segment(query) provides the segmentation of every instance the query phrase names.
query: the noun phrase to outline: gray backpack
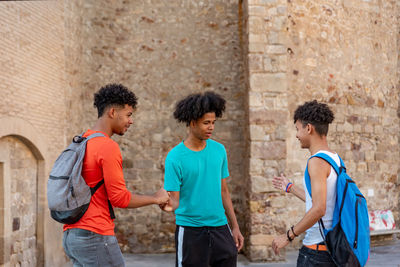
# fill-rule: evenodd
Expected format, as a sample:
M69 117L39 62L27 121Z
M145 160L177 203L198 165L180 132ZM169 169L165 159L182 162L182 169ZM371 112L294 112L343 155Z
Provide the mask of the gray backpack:
M87 141L96 137L104 137L104 135L100 133L95 133L87 137L83 137L83 134L79 136L75 136L72 143L62 152L55 162L50 174L47 186L47 192L48 204L52 218L60 223L69 224L73 224L80 220L88 208L90 203L91 197L104 182L104 179L99 182L95 187L89 188L81 174L83 162L85 154ZM111 219L115 218L112 206L108 199L108 203Z

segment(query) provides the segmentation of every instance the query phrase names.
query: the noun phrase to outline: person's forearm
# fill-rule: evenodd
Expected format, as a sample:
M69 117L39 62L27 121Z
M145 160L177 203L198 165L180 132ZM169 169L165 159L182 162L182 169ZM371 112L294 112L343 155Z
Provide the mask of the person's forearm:
M172 211L175 211L179 206L179 201L174 198L175 197L170 197L170 201L172 205Z
M224 208L229 221L231 224L232 228L234 228L239 227L237 221L230 195L231 194L227 191L223 191L222 194L222 199Z
M325 210L322 208L312 207L299 222L295 225L293 229L295 234L299 235L306 231L306 230L310 228L322 218L325 214ZM289 231L290 236L293 237L292 235L292 231Z
M153 204L157 204L157 201L155 197L151 195L140 195L132 193L131 194L131 199L127 207L128 208L136 208L145 206Z
M293 184L293 185L290 189L289 193L291 193L300 199L305 202L305 192L303 188L303 187L298 186Z

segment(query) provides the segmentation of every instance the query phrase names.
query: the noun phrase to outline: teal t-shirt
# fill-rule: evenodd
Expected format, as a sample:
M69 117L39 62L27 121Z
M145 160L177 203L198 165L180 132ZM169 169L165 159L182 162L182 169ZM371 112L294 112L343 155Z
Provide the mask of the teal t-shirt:
M206 226L221 226L227 224L227 220L222 202L221 189L221 181L229 175L226 151L223 145L213 140L207 139L205 149L196 152L189 149L182 142L176 146L169 152L165 161L165 175L164 188L168 191L180 191L179 207L175 212L177 225L197 227Z

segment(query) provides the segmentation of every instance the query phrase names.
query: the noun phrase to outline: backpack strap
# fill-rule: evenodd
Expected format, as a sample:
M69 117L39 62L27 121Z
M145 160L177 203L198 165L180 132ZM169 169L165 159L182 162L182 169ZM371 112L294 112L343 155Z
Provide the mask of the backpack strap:
M101 181L97 183L94 187L90 187L91 195L93 196L96 191L100 188L100 186L104 184L104 179L101 180Z
M86 137L84 137L82 136L86 133L84 131L82 134L74 136L72 140L74 142L72 143L77 143L86 142L91 139L97 137L105 137L105 135L101 133L99 133L97 132L90 135Z
M339 167L336 163L331 157L324 153L318 153L309 158L317 157L322 159L328 162L334 169L338 176L341 172L341 171ZM342 165L342 161L340 157L339 158Z
M97 132L95 133L94 133L86 137L87 140L89 140L96 137L104 137L106 136L102 133Z
M78 137L80 137L86 141L86 142L93 138L100 137L105 137L105 135L101 133L96 132L86 137L83 137L83 134ZM96 191L104 184L104 179L103 179L98 183L97 183L95 187L92 187L90 188L91 192L92 197ZM111 203L109 199L107 199L108 203L109 210L111 219L115 219L115 214Z
M97 183L95 187L90 187L91 195L93 196L96 191L104 184L104 179L103 179L98 183ZM108 205L111 219L115 219L115 214L111 203L109 199L107 199L108 201Z
M320 158L324 160L330 164L337 174L339 176L342 171L345 170L346 170L342 159L341 159L339 155L339 158L341 166L340 168L336 163L331 157L324 153L317 153L309 158L307 162L307 168L305 177L305 181L307 189L311 197L311 186L310 177L308 171L308 161L312 158L316 157Z
M337 174L338 177L342 171L345 170L344 164L340 156L338 156L340 161L341 167L339 167L336 163L331 157L324 153L317 153L309 158L307 162L307 166L306 170L305 179L306 187L309 194L311 197L311 184L310 177L308 171L308 161L312 158L316 157L320 158L324 160L330 164ZM325 227L322 218L317 222L319 222L320 230L322 236L324 239L324 235L322 235L321 226L324 231Z

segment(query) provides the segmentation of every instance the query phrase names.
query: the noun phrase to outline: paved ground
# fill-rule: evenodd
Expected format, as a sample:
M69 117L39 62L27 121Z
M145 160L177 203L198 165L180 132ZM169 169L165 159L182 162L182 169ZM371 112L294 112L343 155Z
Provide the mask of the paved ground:
M372 247L371 252L370 259L366 266L367 267L400 267L400 240L381 246ZM125 260L126 258L127 267L163 267L174 266L175 258L175 254L124 254ZM287 261L278 263L250 263L243 255L239 255L238 267L287 267L296 265L297 251L287 252Z

